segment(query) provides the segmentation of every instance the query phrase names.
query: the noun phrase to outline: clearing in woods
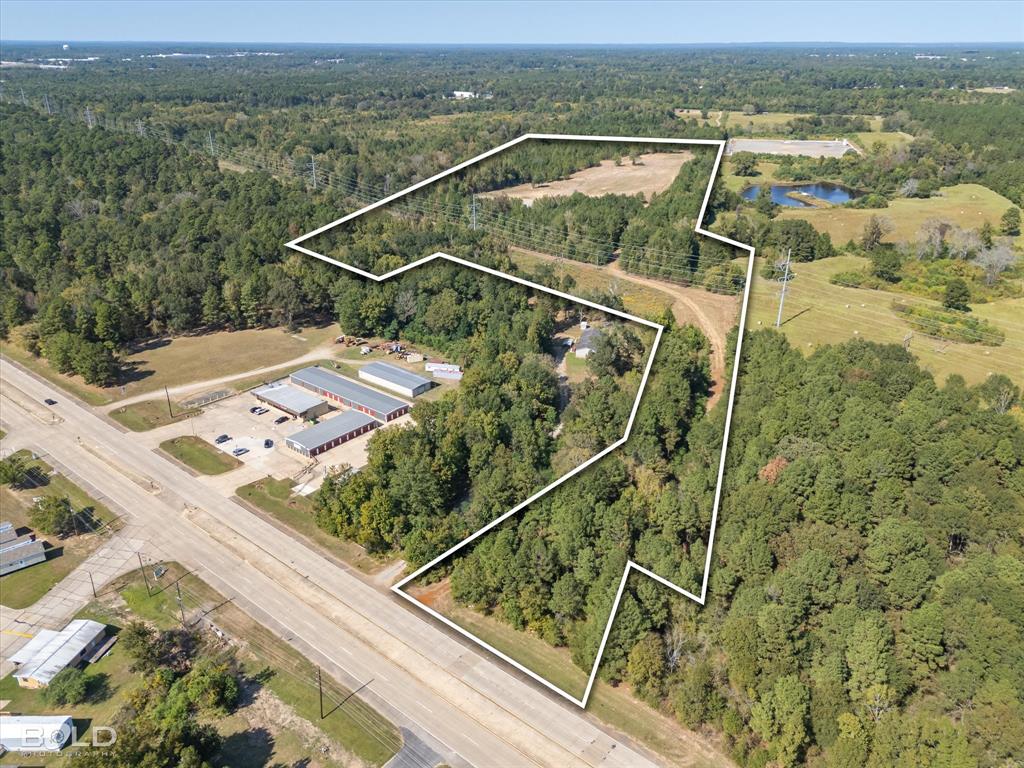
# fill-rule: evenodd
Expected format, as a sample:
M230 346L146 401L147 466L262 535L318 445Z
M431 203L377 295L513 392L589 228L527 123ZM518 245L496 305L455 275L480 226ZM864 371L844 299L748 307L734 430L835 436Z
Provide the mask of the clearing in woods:
M690 151L651 153L640 155L635 166L628 157L622 158L619 166L612 160L606 160L597 165L572 174L569 178L538 185L526 183L480 194L480 197L512 197L522 200L526 206L540 198L558 196L570 196L577 192L590 196L600 196L610 194L630 195L641 194L649 201L653 194L666 190L678 174L682 165L694 157Z
M568 274L574 278L578 287L587 290L608 291L622 298L627 311L656 319L664 309L670 306L677 323L697 325L711 343L712 376L715 388L707 407L712 407L724 390L726 334L738 321L739 297L712 293L701 288L690 287L625 272L616 261L602 267L555 257L539 252L513 247L509 250L515 264L528 269L535 268L540 261L554 264L557 275Z
M892 301L898 298L919 305L938 308L939 302L889 292L833 285L827 281L834 273L862 269L868 262L863 257L838 256L814 262L793 265L794 278L787 288L781 329L793 345L808 354L823 346L858 338L883 343L903 344L912 328L892 310ZM1024 350L1024 325L1019 321L1024 314L1024 299L1005 299L972 306L972 315L988 320L1005 332L1006 338L1002 345L995 347L938 340L914 333L909 340L909 348L924 369L930 371L940 384L951 374L960 374L969 385L981 383L992 373L1001 373L1020 380ZM779 302L779 282L759 277L755 268L747 322L748 331L774 327Z

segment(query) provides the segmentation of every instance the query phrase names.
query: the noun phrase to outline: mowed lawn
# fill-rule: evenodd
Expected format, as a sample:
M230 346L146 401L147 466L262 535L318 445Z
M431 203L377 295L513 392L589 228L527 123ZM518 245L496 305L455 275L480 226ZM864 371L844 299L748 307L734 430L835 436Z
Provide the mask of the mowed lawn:
M182 463L202 474L209 475L215 475L225 473L242 465L241 461L204 440L193 436L181 436L164 441L160 445L161 449Z
M200 409L185 409L173 402L169 410L166 399L160 398L152 400L148 400L112 408L108 413L110 417L131 430L136 432L145 431L177 422L201 413Z
M894 299L903 298L916 304L938 307L938 302L891 292L836 286L827 281L835 273L863 268L868 260L852 256L838 256L830 259L794 265L794 278L787 288L781 329L795 346L809 354L818 347L857 338L886 343L902 344L911 328L890 308ZM961 374L969 384L981 383L992 373L1003 373L1019 381L1024 375L1024 299L1010 299L972 306L973 314L992 322L1006 333L1004 345L997 347L941 341L914 334L910 341L910 349L925 369L930 371L940 383L951 373ZM755 270L747 322L747 330L774 327L779 301L779 282L761 279Z
M942 188L939 196L922 199L895 199L884 209L857 209L840 207L824 208L781 208L778 219L803 219L809 221L818 231L827 232L835 244L840 245L860 238L866 223L874 215L888 218L895 227L884 239L888 242L903 242L915 240L923 224L930 219L941 219L966 229L978 229L987 221L998 230L1002 216L1013 204L1005 197L979 184L962 184Z

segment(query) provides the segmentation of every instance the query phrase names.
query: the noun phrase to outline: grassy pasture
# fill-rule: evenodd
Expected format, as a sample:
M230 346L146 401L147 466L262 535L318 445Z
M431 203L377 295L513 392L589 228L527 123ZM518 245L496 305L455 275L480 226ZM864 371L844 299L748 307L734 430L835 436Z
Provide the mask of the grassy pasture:
M866 265L866 259L852 256L838 256L827 260L794 265L795 276L787 290L781 329L795 346L809 354L818 347L857 338L886 343L902 344L911 327L892 309L892 300L899 295L888 292L838 286L828 283L829 277L838 272L860 269ZM1008 299L973 306L973 314L992 322L1006 333L1004 345L993 348L980 345L938 341L915 334L910 343L910 349L925 369L930 371L940 383L952 373L961 374L969 384L981 383L992 373L1003 373L1019 381L1024 379L1024 366L1021 362L1024 345L1024 299ZM758 277L756 269L746 324L749 330L774 326L778 305L779 283ZM913 298L912 303L938 308L939 302Z
M782 208L778 219L794 218L808 220L818 231L827 232L838 246L861 237L865 223L874 215L886 217L892 221L895 229L884 238L888 242L904 242L914 240L925 221L935 218L950 222L966 229L979 229L986 220L998 229L1001 216L1012 204L1008 199L979 184L961 184L942 188L939 196L921 199L895 199L884 209L859 209L836 207L826 209L812 208Z
M876 131L870 132L861 132L852 134L853 141L860 147L866 151L870 152L876 143L880 143L887 149L912 141L914 137L909 134L898 131L894 132Z

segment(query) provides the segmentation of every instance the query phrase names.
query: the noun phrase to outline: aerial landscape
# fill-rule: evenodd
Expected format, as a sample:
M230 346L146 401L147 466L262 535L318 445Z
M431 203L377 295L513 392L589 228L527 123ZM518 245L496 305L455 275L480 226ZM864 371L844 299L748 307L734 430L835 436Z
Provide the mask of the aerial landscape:
M1018 2L936 3L932 19L917 19L915 3L860 3L846 31L831 26L845 3L783 3L540 3L552 28L537 29L508 3L272 3L199 3L19 2L4 3L0 66L0 759L5 764L103 768L360 767L1009 768L1024 766L1024 192L1024 9ZM867 17L885 7L893 29L881 33Z

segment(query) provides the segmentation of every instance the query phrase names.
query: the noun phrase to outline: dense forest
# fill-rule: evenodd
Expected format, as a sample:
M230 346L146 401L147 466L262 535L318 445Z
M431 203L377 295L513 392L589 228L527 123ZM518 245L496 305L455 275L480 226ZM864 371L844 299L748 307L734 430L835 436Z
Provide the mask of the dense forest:
M1013 724L1024 719L1024 566L1019 522L1024 511L1024 429L1008 412L1020 390L1003 376L971 389L954 377L939 387L901 348L859 342L823 349L807 360L777 333L753 333L744 346L742 387L737 403L707 607L699 608L638 575L629 582L603 659L601 676L629 683L638 695L692 728L709 726L722 733L740 765L891 766L1007 766L1024 757L1024 740ZM490 534L454 564L450 581L454 597L571 650L574 662L589 672L626 558L632 558L691 589L698 589L723 410L719 408L669 440L638 436L626 448L534 505L520 519ZM641 414L659 408L658 380Z

